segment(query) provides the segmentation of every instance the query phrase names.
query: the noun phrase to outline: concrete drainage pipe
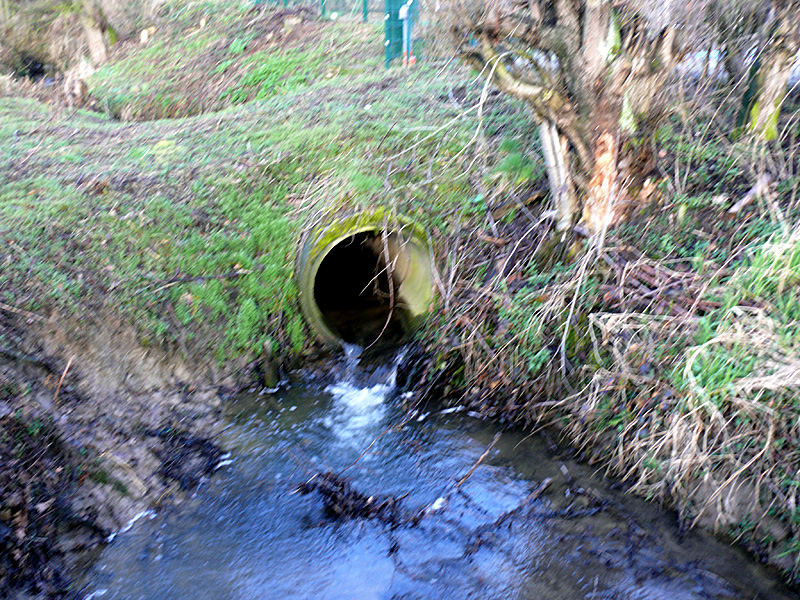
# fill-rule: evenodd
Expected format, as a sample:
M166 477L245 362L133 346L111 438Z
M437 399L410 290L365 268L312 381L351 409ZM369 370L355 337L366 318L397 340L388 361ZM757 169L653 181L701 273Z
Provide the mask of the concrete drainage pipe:
M384 211L372 210L346 216L331 216L310 227L303 236L295 270L302 312L308 324L319 339L327 344L340 345L344 342L363 346L391 344L401 340L416 328L431 309L434 297L434 286L431 253L425 234L421 227L406 219L398 218L389 219Z

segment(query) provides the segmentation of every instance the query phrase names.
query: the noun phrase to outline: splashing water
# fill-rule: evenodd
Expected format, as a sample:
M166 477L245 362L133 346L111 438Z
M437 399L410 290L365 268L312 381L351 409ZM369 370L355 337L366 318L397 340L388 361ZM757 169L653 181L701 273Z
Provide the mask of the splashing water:
M362 442L371 435L375 434L383 421L386 413L385 401L396 389L397 371L407 352L407 347L400 347L387 368L377 368L366 383L360 383L355 376L359 365L362 348L351 344L343 344L345 359L345 370L339 380L327 386L324 391L330 394L334 400L333 408L325 423L341 440L357 444Z

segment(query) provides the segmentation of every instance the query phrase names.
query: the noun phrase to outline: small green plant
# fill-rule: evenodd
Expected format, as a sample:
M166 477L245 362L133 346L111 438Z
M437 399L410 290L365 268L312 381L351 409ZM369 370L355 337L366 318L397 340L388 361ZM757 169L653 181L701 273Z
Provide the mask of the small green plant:
M37 419L35 419L28 423L26 431L29 436L34 437L38 437L42 431L44 424L43 422Z
M240 54L246 50L248 45L252 39L252 35L249 39L237 38L232 41L227 51L232 55L236 55Z
M124 496L128 494L127 486L118 479L111 476L105 469L98 469L91 472L88 476L94 481L102 485L109 485L120 494Z
M262 100L279 93L291 90L308 83L318 71L322 59L301 51L274 51L267 53L258 53L251 56L247 62L247 67L237 83L226 90L221 96L222 101L228 99L235 104L244 102L250 99Z
M496 168L497 172L507 175L510 181L513 185L517 185L528 182L533 179L536 173L537 165L531 161L527 155L519 152L512 152L500 161Z

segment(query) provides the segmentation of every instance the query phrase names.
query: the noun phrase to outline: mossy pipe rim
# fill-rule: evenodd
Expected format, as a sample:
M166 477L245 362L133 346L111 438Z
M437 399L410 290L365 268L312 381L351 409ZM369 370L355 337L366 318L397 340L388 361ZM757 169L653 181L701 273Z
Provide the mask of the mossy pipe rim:
M422 227L410 219L381 208L346 214L328 213L307 227L300 239L299 249L295 263L295 278L297 283L301 312L315 336L324 344L340 347L343 340L328 324L315 299L315 284L320 265L334 247L351 237L363 233L380 234L385 231L390 235L397 235L402 239L405 255L411 267L398 289L398 304L402 306L403 325L408 333L418 328L432 309L435 296L432 254L428 236Z

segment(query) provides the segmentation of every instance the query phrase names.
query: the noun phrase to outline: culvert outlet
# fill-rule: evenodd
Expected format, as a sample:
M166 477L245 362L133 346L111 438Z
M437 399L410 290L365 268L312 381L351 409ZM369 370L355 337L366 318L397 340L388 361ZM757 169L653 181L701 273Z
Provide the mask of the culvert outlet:
M430 249L423 229L409 220L394 218L389 220L383 211L377 210L346 216L331 217L309 228L302 238L296 266L296 275L302 312L308 324L320 340L331 345L339 345L343 342L363 346L391 344L400 341L415 329L431 309L434 296L434 282Z

